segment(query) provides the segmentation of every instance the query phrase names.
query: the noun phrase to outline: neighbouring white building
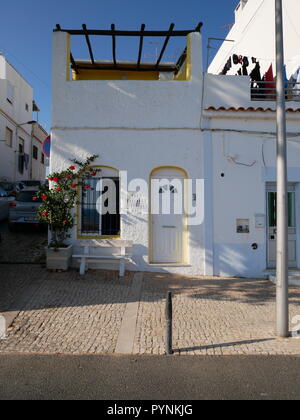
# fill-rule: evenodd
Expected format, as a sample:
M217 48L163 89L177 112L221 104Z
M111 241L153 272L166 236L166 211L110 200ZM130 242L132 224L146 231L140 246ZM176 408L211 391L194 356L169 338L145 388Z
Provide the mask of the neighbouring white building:
M33 100L33 89L30 85L6 59L3 55L0 55L0 179L12 182L31 179L40 180L44 180L47 162L42 150L42 144L48 133L43 128L43 127L32 119L33 112L38 110Z
M118 62L113 48L113 62L95 60L89 35L109 35L113 38L126 35L124 31L63 30L58 26L53 35L53 110L50 173L65 168L73 158L82 159L94 154L100 155L94 166L102 171L90 182L93 189L83 196L76 210L76 223L71 240L76 249L81 239L116 237L133 241L131 269L135 270L223 276L266 277L275 264L276 222L275 212L276 208L276 133L274 93L265 96L256 94L267 91L263 85L254 88L249 76L210 74L203 72L200 25L195 31L181 32L187 37L186 48L176 65L159 61L153 64L140 61L143 38L151 34L141 31L126 34L139 36L140 44L137 62ZM300 268L300 112L297 90L288 94L287 114L289 173L289 261L292 268ZM114 181L118 193L118 215L100 216L97 212L97 200L105 191L97 191L98 178L108 178ZM153 212L154 193L151 181L161 181L158 191L159 203L163 207L166 196L173 204L179 190L183 191L183 203L189 202L184 212ZM85 37L90 54L91 61L78 60L70 53L70 39L73 35ZM147 182L148 191L137 189L141 179ZM199 210L198 217L188 215L194 207ZM170 32L160 34L166 36L166 46ZM124 183L124 170L127 178Z
M252 62L252 58L259 62L261 74L264 75L272 64L275 74L275 4L274 0L242 0L238 4L235 10L235 22L231 29L226 37L227 41L222 44L209 67L209 73L217 74L221 73L228 60L232 60L232 65L226 74L231 75L243 70L243 60L234 65L233 58L234 54L239 58L247 57L249 62L247 69L249 75L255 66ZM299 28L300 2L297 0L283 0L284 45L286 70L289 79L292 74L300 65L300 53L299 49L300 33Z

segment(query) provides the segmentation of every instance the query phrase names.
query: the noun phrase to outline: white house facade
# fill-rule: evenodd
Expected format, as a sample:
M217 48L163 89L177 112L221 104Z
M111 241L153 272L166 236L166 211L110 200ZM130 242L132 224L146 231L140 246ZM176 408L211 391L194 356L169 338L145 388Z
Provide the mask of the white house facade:
M33 110L33 89L30 85L6 59L3 55L0 55L0 179L12 182L33 179L44 180L46 166L42 157L42 148L41 143L48 135L43 128L32 120ZM38 163L32 156L35 151L34 147L38 149L39 158ZM33 177L38 175L38 179Z
M115 63L97 62L91 53L91 62L76 60L70 53L70 37L74 35L87 35L86 31L63 30L59 26L53 34L53 110L50 172L60 171L70 165L70 159L82 159L95 154L99 156L93 166L100 171L95 179L90 181L91 190L83 196L76 210L76 224L70 240L76 250L81 239L104 238L120 238L133 242L132 262L128 267L133 270L165 272L195 275L265 277L274 267L274 245L276 241L276 195L275 152L276 134L274 101L259 101L252 97L250 77L208 74L203 72L201 34L199 30L188 32L185 53L174 67L161 63L147 67L145 63ZM300 104L291 99L287 112L289 143L289 211L290 267L300 267L300 129ZM111 217L98 215L96 202L105 191L97 182L102 179L112 179L118 192L118 214ZM177 194L182 191L183 212L175 211ZM153 211L154 189L157 183L159 211ZM162 212L166 197L170 200L172 212ZM141 188L145 183L149 189Z

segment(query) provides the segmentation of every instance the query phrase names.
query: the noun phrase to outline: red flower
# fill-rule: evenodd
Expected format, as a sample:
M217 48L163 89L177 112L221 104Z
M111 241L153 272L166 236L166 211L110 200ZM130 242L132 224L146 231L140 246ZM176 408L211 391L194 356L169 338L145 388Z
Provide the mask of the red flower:
M37 199L37 197L32 197L32 201L36 201Z
M97 172L95 171L91 173L92 176L96 176L97 174Z
M68 168L71 170L75 170L76 169L74 165L72 165Z
M85 185L84 189L86 190L90 189L90 185Z
M63 225L66 225L67 223L67 221L65 219L63 222Z
M47 216L47 212L45 211L43 211L42 214L43 217L46 217Z
M57 183L59 180L59 178L58 177L55 177L54 176L53 181Z
M61 187L57 187L56 190L57 191L61 191L62 190Z
M41 198L44 202L45 201L48 199L47 195L43 194L42 193Z
M53 181L53 177L49 177L48 179L49 181Z
M77 184L72 184L72 188L75 189L77 186Z

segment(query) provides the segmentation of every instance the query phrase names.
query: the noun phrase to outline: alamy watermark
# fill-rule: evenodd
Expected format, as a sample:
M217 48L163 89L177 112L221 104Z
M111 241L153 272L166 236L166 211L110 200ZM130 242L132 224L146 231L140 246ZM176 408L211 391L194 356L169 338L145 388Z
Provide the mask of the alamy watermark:
M136 178L128 182L127 171L120 171L120 195L121 195L119 211L121 215L149 215L182 215L187 219L187 225L199 225L203 223L204 217L204 179L164 178L152 178L149 184L145 179ZM100 193L96 203L96 208L99 214L103 215L108 214L117 214L118 201L117 198L118 195L116 183L112 178L102 178L97 182L96 189Z
M0 315L0 340L2 340L6 338L6 321L4 317L5 316Z

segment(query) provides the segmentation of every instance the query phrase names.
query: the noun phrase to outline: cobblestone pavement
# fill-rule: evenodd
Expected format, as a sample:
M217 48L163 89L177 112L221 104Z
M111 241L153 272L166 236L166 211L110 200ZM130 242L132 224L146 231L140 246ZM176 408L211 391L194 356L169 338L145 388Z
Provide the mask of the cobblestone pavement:
M300 354L300 339L277 339L274 332L275 320L275 286L266 280L248 279L228 279L184 277L162 274L144 273L140 278L142 282L139 301L135 314L135 332L132 336L132 354L164 354L165 326L165 300L167 291L173 291L174 324L173 329L173 347L176 355L189 354L213 355L246 354ZM0 340L0 352L74 353L114 353L119 337L124 337L125 313L133 314L125 308L134 301L132 297L135 274L127 272L125 277L120 279L117 272L90 270L85 276L81 276L74 270L64 273L52 273L37 265L24 265L21 272L10 265L2 265L0 285L0 311L17 311L18 315L9 329L6 340ZM291 322L293 317L300 314L300 287L290 288L290 302ZM11 292L12 288L19 288L23 294L22 299L16 299L16 293Z
M0 352L9 352L13 351L22 352L53 353L113 353L116 345L123 314L125 309L131 282L131 274L120 281L116 272L90 272L82 278L77 272L73 271L66 273L51 273L37 266L25 266L22 275L29 282L32 275L42 277L33 294L27 297L22 306L13 303L10 309L14 311L20 310L19 314L8 331L7 340L0 340ZM7 281L10 273L6 271L5 276Z
M8 230L7 222L0 222L0 229L2 240L0 243L0 262L10 262L14 263L19 262L25 262L30 263L43 262L45 253L44 250L47 244L47 233L39 229L40 228L26 226L13 233Z
M141 354L164 354L164 348L165 302L167 291L172 291L173 297L173 347L175 354L204 355L261 354L300 354L300 339L278 339L275 335L275 286L267 280L249 279L230 279L181 277L156 274L145 274L139 309L134 347L134 353ZM290 312L291 322L294 316L300 315L300 287L290 288Z

